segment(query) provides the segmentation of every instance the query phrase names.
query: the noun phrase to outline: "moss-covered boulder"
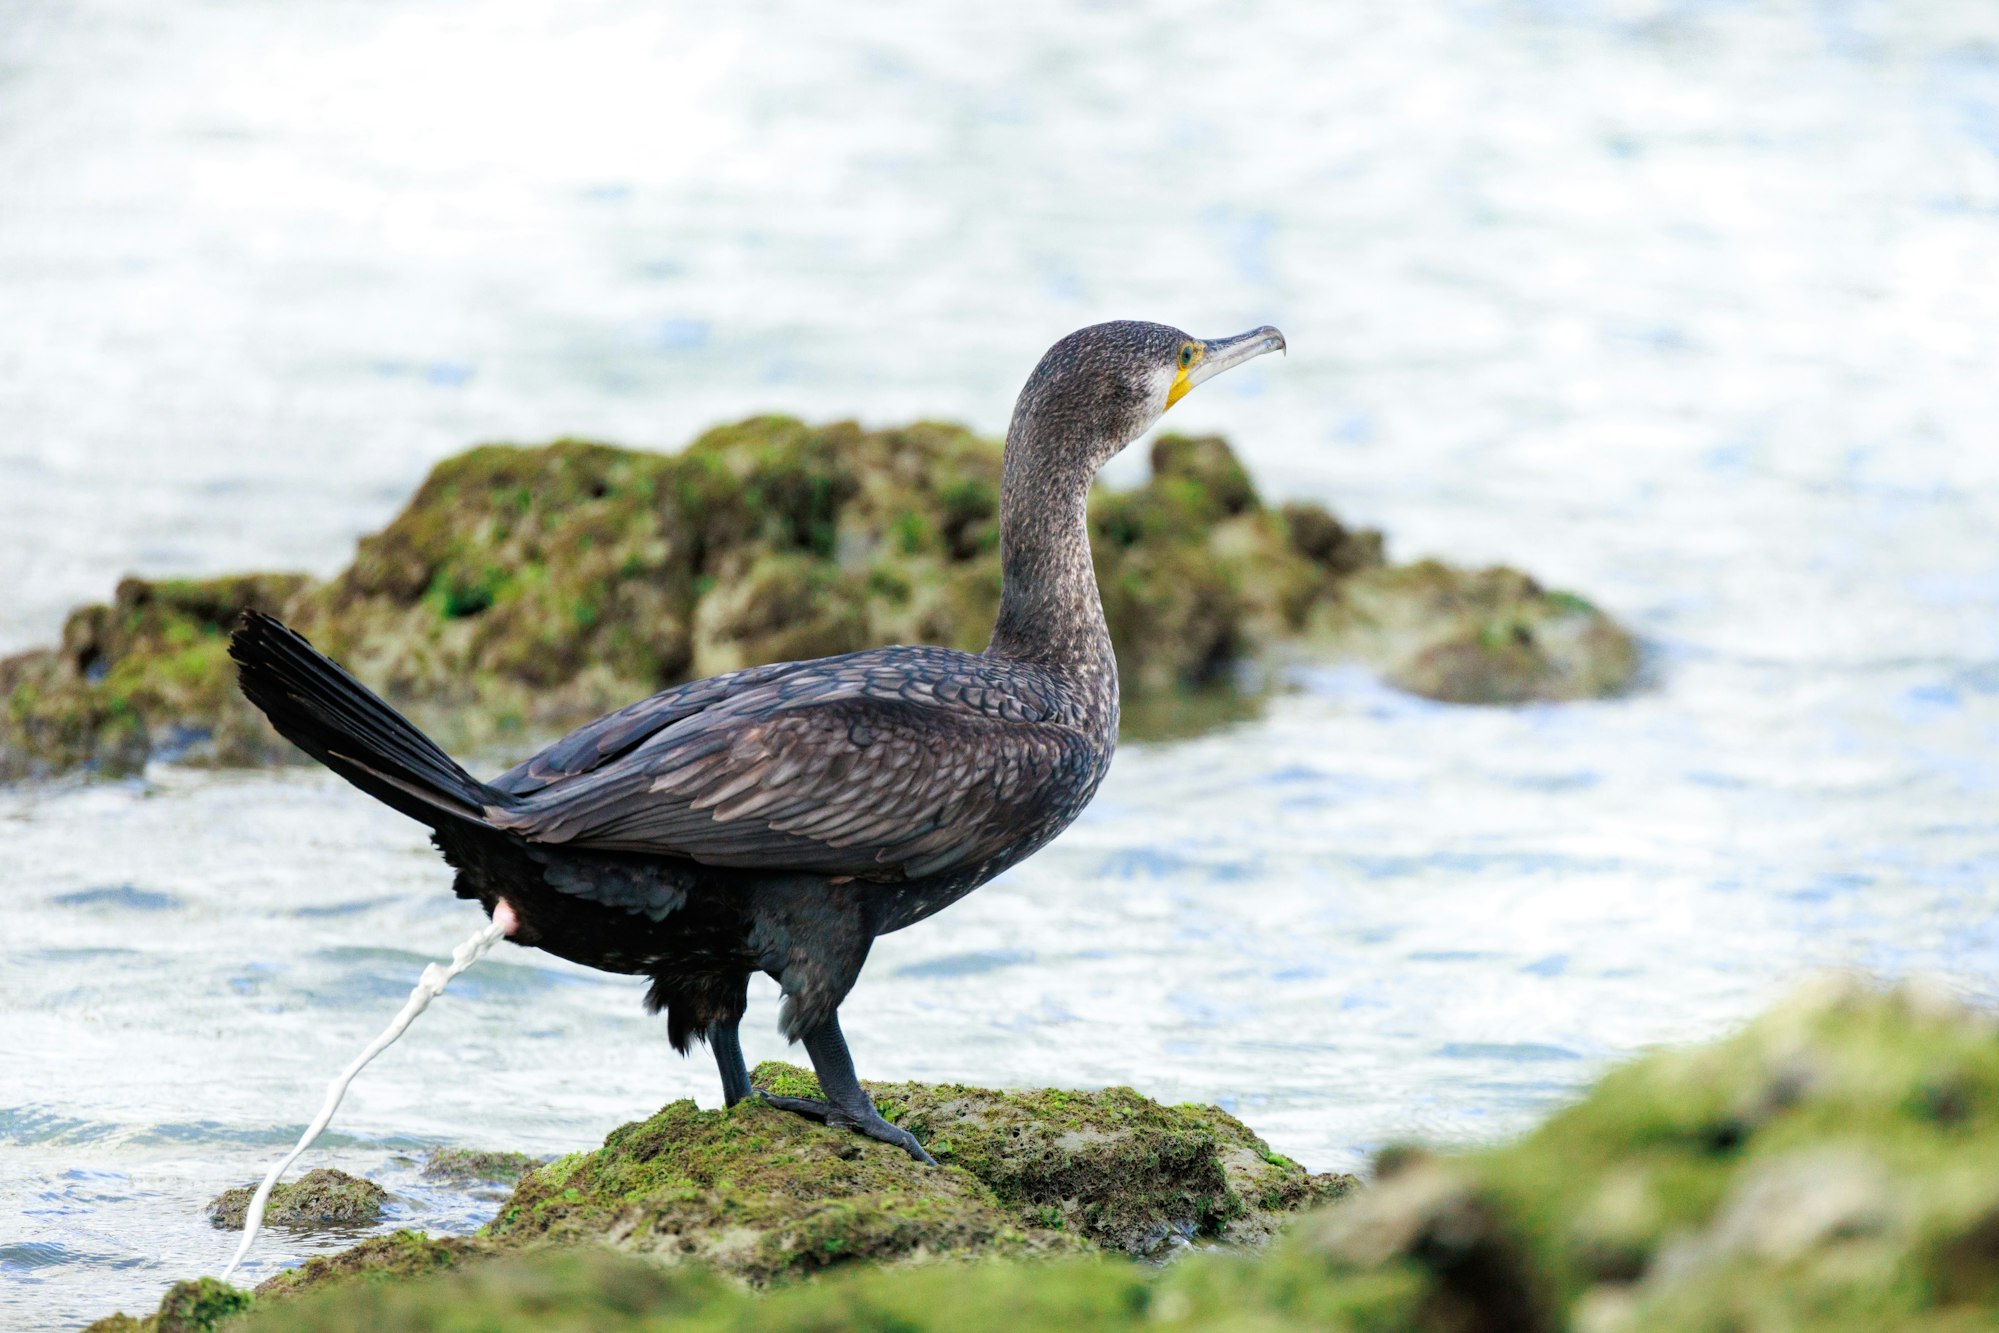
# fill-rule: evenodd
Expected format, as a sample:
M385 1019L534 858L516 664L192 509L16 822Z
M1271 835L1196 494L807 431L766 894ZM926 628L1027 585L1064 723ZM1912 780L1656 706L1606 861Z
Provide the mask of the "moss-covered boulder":
M173 1283L163 1298L159 1309L152 1315L140 1318L117 1314L92 1323L84 1333L210 1333L219 1327L237 1322L236 1318L249 1310L253 1303L252 1295L213 1278L203 1278Z
M1612 1330L1948 1330L1999 1326L1999 1023L1922 987L1886 992L1842 979L1818 985L1728 1042L1661 1055L1612 1071L1587 1097L1511 1146L1457 1157L1393 1151L1379 1164L1376 1183L1346 1206L1315 1215L1291 1238L1296 1256L1316 1256L1336 1281L1393 1279L1409 1286L1411 1318L1421 1327Z
M1260 1243L1287 1213L1350 1188L1351 1177L1316 1177L1274 1153L1242 1124L1214 1107L1165 1107L1126 1089L1010 1093L957 1086L868 1084L883 1114L925 1139L942 1166L923 1167L898 1150L752 1102L712 1113L683 1101L613 1133L600 1151L560 1159L527 1175L484 1234L503 1243L602 1241L665 1263L691 1259L754 1283L771 1283L858 1260L896 1262L944 1257L1021 1257L1105 1249L1150 1256L1195 1239ZM765 1063L753 1075L758 1086L796 1096L818 1096L811 1074L790 1066Z
M1351 655L1377 667L1389 683L1415 694L1445 702L1499 704L1587 699L1614 693L1632 680L1639 662L1635 642L1591 603L1571 593L1546 591L1531 577L1504 566L1466 572L1433 560L1411 564L1366 568L1342 582L1339 598L1325 606L1323 629Z
M69 615L59 648L35 650L0 661L0 779L48 776L81 766L112 775L134 771L153 756L194 763L245 765L280 761L290 749L235 689L226 650L229 633L246 607L282 615L311 584L304 575L276 574L205 580L122 580L111 603L87 606Z
M1288 1240L1287 1265L1321 1264L1326 1282L1379 1284L1402 1290L1398 1327L1466 1329L1745 1330L1964 1329L1993 1326L1999 1311L1999 1024L1921 988L1884 992L1845 980L1821 985L1723 1044L1653 1057L1612 1072L1586 1098L1511 1146L1458 1156L1399 1149L1383 1155L1373 1187L1303 1222Z
M610 1248L658 1267L714 1273L753 1287L780 1285L842 1267L923 1265L943 1260L1045 1259L1098 1253L1158 1257L1191 1244L1262 1245L1294 1211L1340 1196L1356 1184L1352 1176L1310 1175L1216 1107L1160 1105L1129 1090L1003 1092L952 1085L870 1083L882 1113L924 1137L943 1165L924 1167L897 1149L750 1100L726 1111L704 1111L684 1100L613 1132L597 1151L573 1154L528 1170L493 1220L476 1237L432 1238L407 1231L376 1237L270 1278L254 1294L266 1305L332 1285L396 1286L439 1270L546 1249ZM818 1095L810 1072L769 1062L754 1071L757 1086L794 1095Z
M1608 1076L1592 1096L1510 1150L1477 1160L1471 1182L1531 1259L1537 1296L1598 1330L1794 1326L1919 1329L1999 1324L1999 1023L1923 985L1884 993L1849 980L1828 980L1728 1043L1652 1059Z
M360 541L353 564L323 583L301 575L121 582L112 602L72 613L59 646L0 660L0 780L82 769L115 776L155 759L234 765L270 762L292 753L237 694L226 653L227 633L246 606L286 618L455 751L512 750L670 684L747 665L905 642L983 648L998 606L998 444L936 422L880 431L762 416L707 432L676 456L565 439L543 447L483 446L441 462L387 528ZM1236 665L1288 641L1318 655L1359 657L1419 694L1470 702L1579 698L1619 689L1636 663L1631 640L1598 610L1510 571L1384 565L1380 533L1350 529L1317 504L1267 505L1222 439L1163 436L1152 445L1150 479L1135 490L1096 489L1089 504L1097 570L1132 725L1167 733L1242 714Z
M390 1197L379 1184L332 1168L317 1168L295 1181L274 1186L263 1217L267 1225L294 1230L349 1230L378 1222ZM231 1188L210 1202L207 1211L214 1227L241 1231L256 1186Z
M1123 1087L1095 1090L1042 1089L1008 1092L954 1085L885 1083L868 1085L884 1113L919 1137L939 1161L977 1177L1025 1228L1064 1230L1109 1251L1154 1258L1194 1240L1260 1245L1295 1211L1339 1196L1357 1183L1348 1175L1312 1175L1277 1153L1233 1117L1213 1106L1166 1106ZM810 1072L768 1062L754 1071L753 1082L776 1093L817 1098L821 1095Z
M758 1104L712 1113L682 1101L639 1123L616 1129L600 1150L561 1159L526 1176L486 1231L494 1239L515 1243L599 1241L668 1265L689 1260L761 1284L858 1261L893 1262L949 1255L1016 1257L1082 1249L1084 1243L1067 1234L1021 1225L982 1182L965 1171L927 1169L901 1153Z
M1382 1155L1373 1185L1305 1216L1264 1251L1196 1250L1163 1269L1082 1256L1025 1263L859 1266L758 1294L716 1280L697 1264L658 1268L610 1247L625 1243L616 1225L578 1247L505 1249L500 1238L427 1244L468 1248L418 1266L428 1277L320 1284L296 1301L259 1298L242 1327L261 1330L509 1328L769 1331L1079 1329L1422 1330L1426 1333L1756 1333L1960 1333L1999 1326L1999 1022L1924 987L1886 991L1842 980L1820 985L1724 1042L1642 1059L1608 1074L1590 1093L1514 1143L1456 1154L1397 1148ZM924 1131L995 1181L1025 1179L1036 1148L1008 1157L1006 1117L1046 1094L1024 1094ZM894 1084L876 1092L911 1127L952 1104L958 1089L919 1089L898 1103ZM580 1164L540 1190L577 1189L576 1206L635 1177L581 1174ZM598 1156L601 1172L655 1133L656 1117ZM1122 1096L1095 1093L1078 1134L1087 1139Z

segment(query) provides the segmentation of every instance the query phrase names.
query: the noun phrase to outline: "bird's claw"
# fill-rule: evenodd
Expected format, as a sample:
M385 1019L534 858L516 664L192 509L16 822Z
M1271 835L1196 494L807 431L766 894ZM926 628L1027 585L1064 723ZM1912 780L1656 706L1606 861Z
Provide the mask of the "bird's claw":
M876 1140L901 1148L915 1160L926 1165L937 1166L936 1162L911 1132L889 1122L870 1106L866 1115L858 1115L820 1100L777 1095L758 1090L755 1096L777 1109L788 1111L824 1123L830 1127L851 1129Z
M836 1110L826 1123L830 1126L850 1128L879 1141L901 1148L915 1160L925 1165L936 1166L936 1162L911 1132L891 1123L876 1113L865 1119L851 1116Z
M756 1089L752 1094L758 1099L778 1109L797 1114L819 1122L828 1122L834 1110L827 1102L814 1099L779 1095Z

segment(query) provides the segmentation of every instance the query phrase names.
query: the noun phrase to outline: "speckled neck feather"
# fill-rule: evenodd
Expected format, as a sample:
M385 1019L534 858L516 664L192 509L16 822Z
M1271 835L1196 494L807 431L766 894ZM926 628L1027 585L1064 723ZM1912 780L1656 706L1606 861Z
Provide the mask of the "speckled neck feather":
M1004 455L1000 508L1000 541L1003 581L1001 605L987 655L1042 664L1070 680L1081 715L1076 720L1095 732L1114 734L1117 720L1117 681L1115 657L1094 572L1087 519L1087 495L1096 470L1145 429L1159 410L1144 397L1145 376L1133 372L1163 330L1134 323L1093 326L1061 340L1045 355L1021 391L1009 428Z
M1115 683L1115 662L1093 566L1087 523L1088 472L1059 466L1062 460L1010 436L1003 470L1000 537L1003 583L1002 601L988 654L1057 667L1102 669Z

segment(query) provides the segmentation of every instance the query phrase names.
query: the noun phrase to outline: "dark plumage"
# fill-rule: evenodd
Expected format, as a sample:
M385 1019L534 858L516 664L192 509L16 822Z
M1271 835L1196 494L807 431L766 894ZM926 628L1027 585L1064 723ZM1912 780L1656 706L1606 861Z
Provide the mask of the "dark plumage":
M675 687L587 725L489 783L473 778L389 706L277 620L250 612L231 643L244 692L291 741L368 794L431 827L462 895L513 914L512 940L606 970L651 976L648 1006L665 1010L676 1049L703 1038L715 1052L729 1103L752 1094L736 1034L751 972L772 975L786 994L781 1030L806 1046L828 1101L772 1098L779 1106L855 1128L929 1160L913 1136L881 1119L858 1084L836 1017L875 937L937 912L1049 842L1088 804L1110 763L1119 719L1116 668L1091 565L1084 505L1093 474L1197 382L1284 343L1274 328L1206 344L1165 326L1122 321L1079 330L1049 349L1021 392L1007 435L1001 495L1002 604L990 647L981 655L928 647L895 647L749 669Z

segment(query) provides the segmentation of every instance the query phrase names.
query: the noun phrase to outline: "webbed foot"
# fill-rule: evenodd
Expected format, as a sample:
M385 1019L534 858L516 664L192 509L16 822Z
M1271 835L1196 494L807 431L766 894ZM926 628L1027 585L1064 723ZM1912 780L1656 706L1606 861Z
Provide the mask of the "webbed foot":
M801 1037L812 1063L825 1100L780 1095L758 1090L753 1094L776 1108L798 1114L835 1128L851 1129L870 1138L901 1148L917 1161L934 1167L937 1163L910 1131L895 1125L882 1116L855 1076L852 1060L835 1014Z
M914 1159L927 1165L937 1164L912 1133L887 1121L863 1094L859 1105L850 1108L815 1099L780 1095L758 1090L753 1095L777 1109L800 1115L831 1127L852 1129L866 1136L901 1148Z
M834 1110L827 1102L813 1099L773 1094L757 1088L752 1095L756 1098L778 1109L797 1114L822 1123L828 1122Z
M851 1128L869 1137L901 1148L919 1163L935 1167L937 1163L911 1132L888 1121L870 1104L864 1116L852 1116L836 1108L826 1121L829 1126Z

